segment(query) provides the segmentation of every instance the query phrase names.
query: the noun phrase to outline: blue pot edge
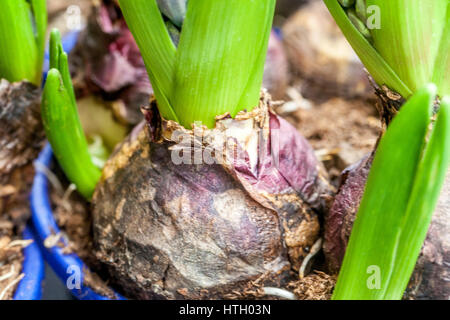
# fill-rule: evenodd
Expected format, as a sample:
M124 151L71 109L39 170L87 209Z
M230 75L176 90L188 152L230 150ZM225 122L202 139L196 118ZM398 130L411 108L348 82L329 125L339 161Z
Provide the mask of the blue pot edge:
M24 257L24 261L22 265L22 272L24 275L23 279L19 283L13 297L14 300L40 300L42 296L42 283L45 277L45 270L44 261L38 244L31 226L28 224L23 233L23 240L32 240L34 241L23 250Z
M52 235L59 234L60 230L53 216L48 190L48 180L44 172L40 171L38 165L37 168L30 197L30 203L32 215L32 221L36 234L36 238L45 259L72 294L75 297L80 300L113 300L98 293L83 284L85 274L85 270L90 270L76 254L64 254L63 249L58 246L50 248L44 246L45 239ZM50 145L47 144L36 161L47 168L49 167L53 158L53 153ZM121 300L126 299L119 294L115 293L117 300ZM79 272L79 286L76 285L76 272Z

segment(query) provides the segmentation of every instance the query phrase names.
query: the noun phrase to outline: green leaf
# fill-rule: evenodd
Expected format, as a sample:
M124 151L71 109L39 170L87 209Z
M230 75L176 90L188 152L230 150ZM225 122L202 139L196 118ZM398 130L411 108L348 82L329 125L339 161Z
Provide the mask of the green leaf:
M342 6L343 6L347 8L353 6L355 4L355 0L338 0Z
M367 6L378 6L380 14L380 28L371 29L371 33L374 40L374 47L402 80L413 92L432 81L436 59L440 50L448 48L449 38L443 37L444 29L450 24L447 12L450 0L435 0L431 1L417 0L367 0ZM444 48L440 49L441 41ZM440 63L439 68L444 67Z
M440 195L440 191L444 183L450 158L450 99L444 99L437 117L429 142L426 147L415 177L413 189L410 196L407 209L403 217L398 236L398 246L402 246L402 251L398 251L391 274L391 278L384 294L384 299L400 299L408 284L409 278L413 271L428 230L434 210Z
M155 0L119 0L121 7L128 24L141 50L156 96L161 113L165 118L175 120L187 128L197 121L214 128L216 116L229 112L233 116L238 112L245 109L250 110L258 105L264 65L276 0L233 0L223 1L193 0L189 1L186 15L180 37L178 49L174 47L157 6Z
M365 21L367 21L367 11L366 0L356 0L355 7L356 14L360 20Z
M39 77L41 72L42 72L42 67L44 58L45 48L45 43L47 27L47 13L46 0L29 0L31 7L32 15L34 19L34 28L37 50L38 54L36 64L36 69L39 71ZM41 80L40 76L39 81Z
M370 31L367 27L365 23L358 17L358 15L354 9L350 9L348 10L347 11L347 15L349 19L352 23L363 36L371 43L372 39Z
M446 22L444 30L441 37L440 44L436 61L434 65L433 78L433 82L437 84L438 88L438 93L442 96L446 96L450 95L450 78L449 74L450 68L450 1L447 7Z
M397 74L380 54L355 27L346 15L346 13L337 0L324 0L325 3L336 22L355 51L358 55L365 66L376 82L380 85L386 85L386 86L402 95L403 97L408 98L412 93L411 89L405 84Z
M67 62L67 56L62 50L59 32L54 30L51 35L50 48L51 65L53 68L49 71L43 93L41 108L42 117L47 137L52 147L54 153L59 163L69 180L76 185L78 191L87 199L91 199L95 187L101 176L101 171L95 166L89 153L88 145L79 119Z
M177 117L170 104L169 99L172 93L176 49L171 39L157 5L156 0L119 0L119 3L129 28L133 35L139 47L147 68L148 73L158 102L159 110L163 117L170 120L178 121Z
M215 127L215 116L230 112L233 117L238 112L245 109L250 110L257 106L259 102L259 93L262 82L262 77L275 4L274 0L245 1L239 0L217 1L203 0L188 1L188 11L183 27L177 53L174 89L170 101L183 126L189 127L196 121L201 121L209 127Z
M45 0L34 0L30 1L24 0L2 0L1 4L0 17L0 78L4 78L12 82L27 80L36 85L40 85L44 52L44 41L47 17Z
M368 179L366 187L353 228L344 260L332 299L401 299L414 267L427 231L449 162L450 141L449 104L444 102L429 141L425 147L426 138L430 121L432 107L437 87L430 85L415 94L402 108L389 127L379 144ZM375 284L379 275L379 287Z
M61 74L63 85L65 89L69 95L72 101L72 104L76 106L76 101L75 94L68 65L68 59L67 55L64 51L62 45L60 32L56 29L52 29L50 36L50 41L49 45L50 49L50 69L57 69Z

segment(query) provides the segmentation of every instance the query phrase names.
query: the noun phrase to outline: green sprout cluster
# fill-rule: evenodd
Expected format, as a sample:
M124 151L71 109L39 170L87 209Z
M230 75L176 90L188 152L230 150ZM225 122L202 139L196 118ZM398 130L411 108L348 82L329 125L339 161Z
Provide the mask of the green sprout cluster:
M86 198L90 200L101 175L101 170L95 165L89 152L88 144L79 118L75 96L69 70L67 56L62 47L60 34L57 30L53 30L51 34L50 45L50 70L48 74L43 94L41 108L43 122L47 137L51 145L58 162L71 182L74 183L78 191Z

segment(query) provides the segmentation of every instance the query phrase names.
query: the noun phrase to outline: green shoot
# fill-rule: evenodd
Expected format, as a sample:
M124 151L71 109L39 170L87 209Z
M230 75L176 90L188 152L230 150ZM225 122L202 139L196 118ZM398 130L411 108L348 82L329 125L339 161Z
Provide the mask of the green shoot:
M141 50L153 86L160 111L164 118L177 121L189 129L194 122L199 121L211 128L215 126L215 117L228 112L233 116L243 110L250 110L258 105L269 35L274 12L275 0L261 0L257 1L243 0L214 1L206 0L189 0L185 19L183 23L178 48L173 44L166 27L156 0L120 0L119 2L126 20Z
M101 171L94 164L90 155L87 142L79 119L75 97L68 66L67 55L63 50L61 43L60 35L57 30L53 30L51 34L50 45L50 68L44 89L41 108L43 122L47 137L52 147L54 153L58 161L69 180L75 184L78 190L86 199L90 200L97 183L101 175Z
M344 34L368 70L379 85L385 85L407 98L418 89L430 82L437 83L438 95L442 97L450 94L450 77L448 77L448 71L450 67L450 40L450 1L444 0L425 1L421 0L391 0L387 1L375 0L359 0L341 6L342 1L334 0L323 0Z
M42 69L45 46L45 34L47 26L46 0L1 0L0 21L0 78L4 78L11 82L26 80L38 86L40 85L42 74Z
M347 8L353 6L355 4L355 0L339 0L340 4L345 7Z
M338 300L349 299L373 300L378 299L401 299L414 268L427 232L439 195L450 159L450 101L444 97L431 135L428 131L437 86L430 85L424 89L418 91L402 108L388 128L378 147L367 182L365 192L358 211L333 297Z
M351 45L360 58L363 63L376 82L381 85L385 85L399 93L404 97L409 97L412 93L411 89L404 83L387 63L379 53L359 31L350 20L341 5L335 0L324 0L325 3L336 22Z
M380 11L380 28L375 28L371 30L375 48L405 83L414 92L433 79L434 69L441 70L443 64L435 64L441 42L449 44L450 38L443 38L444 31L450 27L449 13L450 1L444 0L425 1L421 0L392 0L388 1L372 0L366 0L367 6L377 5ZM450 94L450 91L445 92L439 81L438 85L438 94L442 96ZM450 77L446 77L448 82ZM447 74L449 69L446 69Z
M440 46L437 51L437 54L433 70L433 82L437 84L440 92L442 92L442 95L450 96L450 78L449 74L450 66L450 0L447 7L447 11L445 19L446 22L444 30L441 37Z

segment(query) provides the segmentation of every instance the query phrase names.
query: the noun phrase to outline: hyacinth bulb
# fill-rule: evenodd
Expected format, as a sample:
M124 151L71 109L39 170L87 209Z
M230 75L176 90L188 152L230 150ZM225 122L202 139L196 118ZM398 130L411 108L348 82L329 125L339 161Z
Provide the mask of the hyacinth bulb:
M258 278L261 285L282 288L286 282L298 277L298 273L319 237L320 227L318 214L329 191L323 172L311 146L291 125L268 109L269 100L263 99L260 107L248 113L242 112L234 119L226 115L219 117L214 131L203 126L188 130L173 121L160 120L155 107L146 109L147 130L138 127L107 162L93 199L94 237L96 256L107 266L111 278L129 297L151 299L249 298L256 289L253 282ZM225 140L228 145L223 149L219 148Z

